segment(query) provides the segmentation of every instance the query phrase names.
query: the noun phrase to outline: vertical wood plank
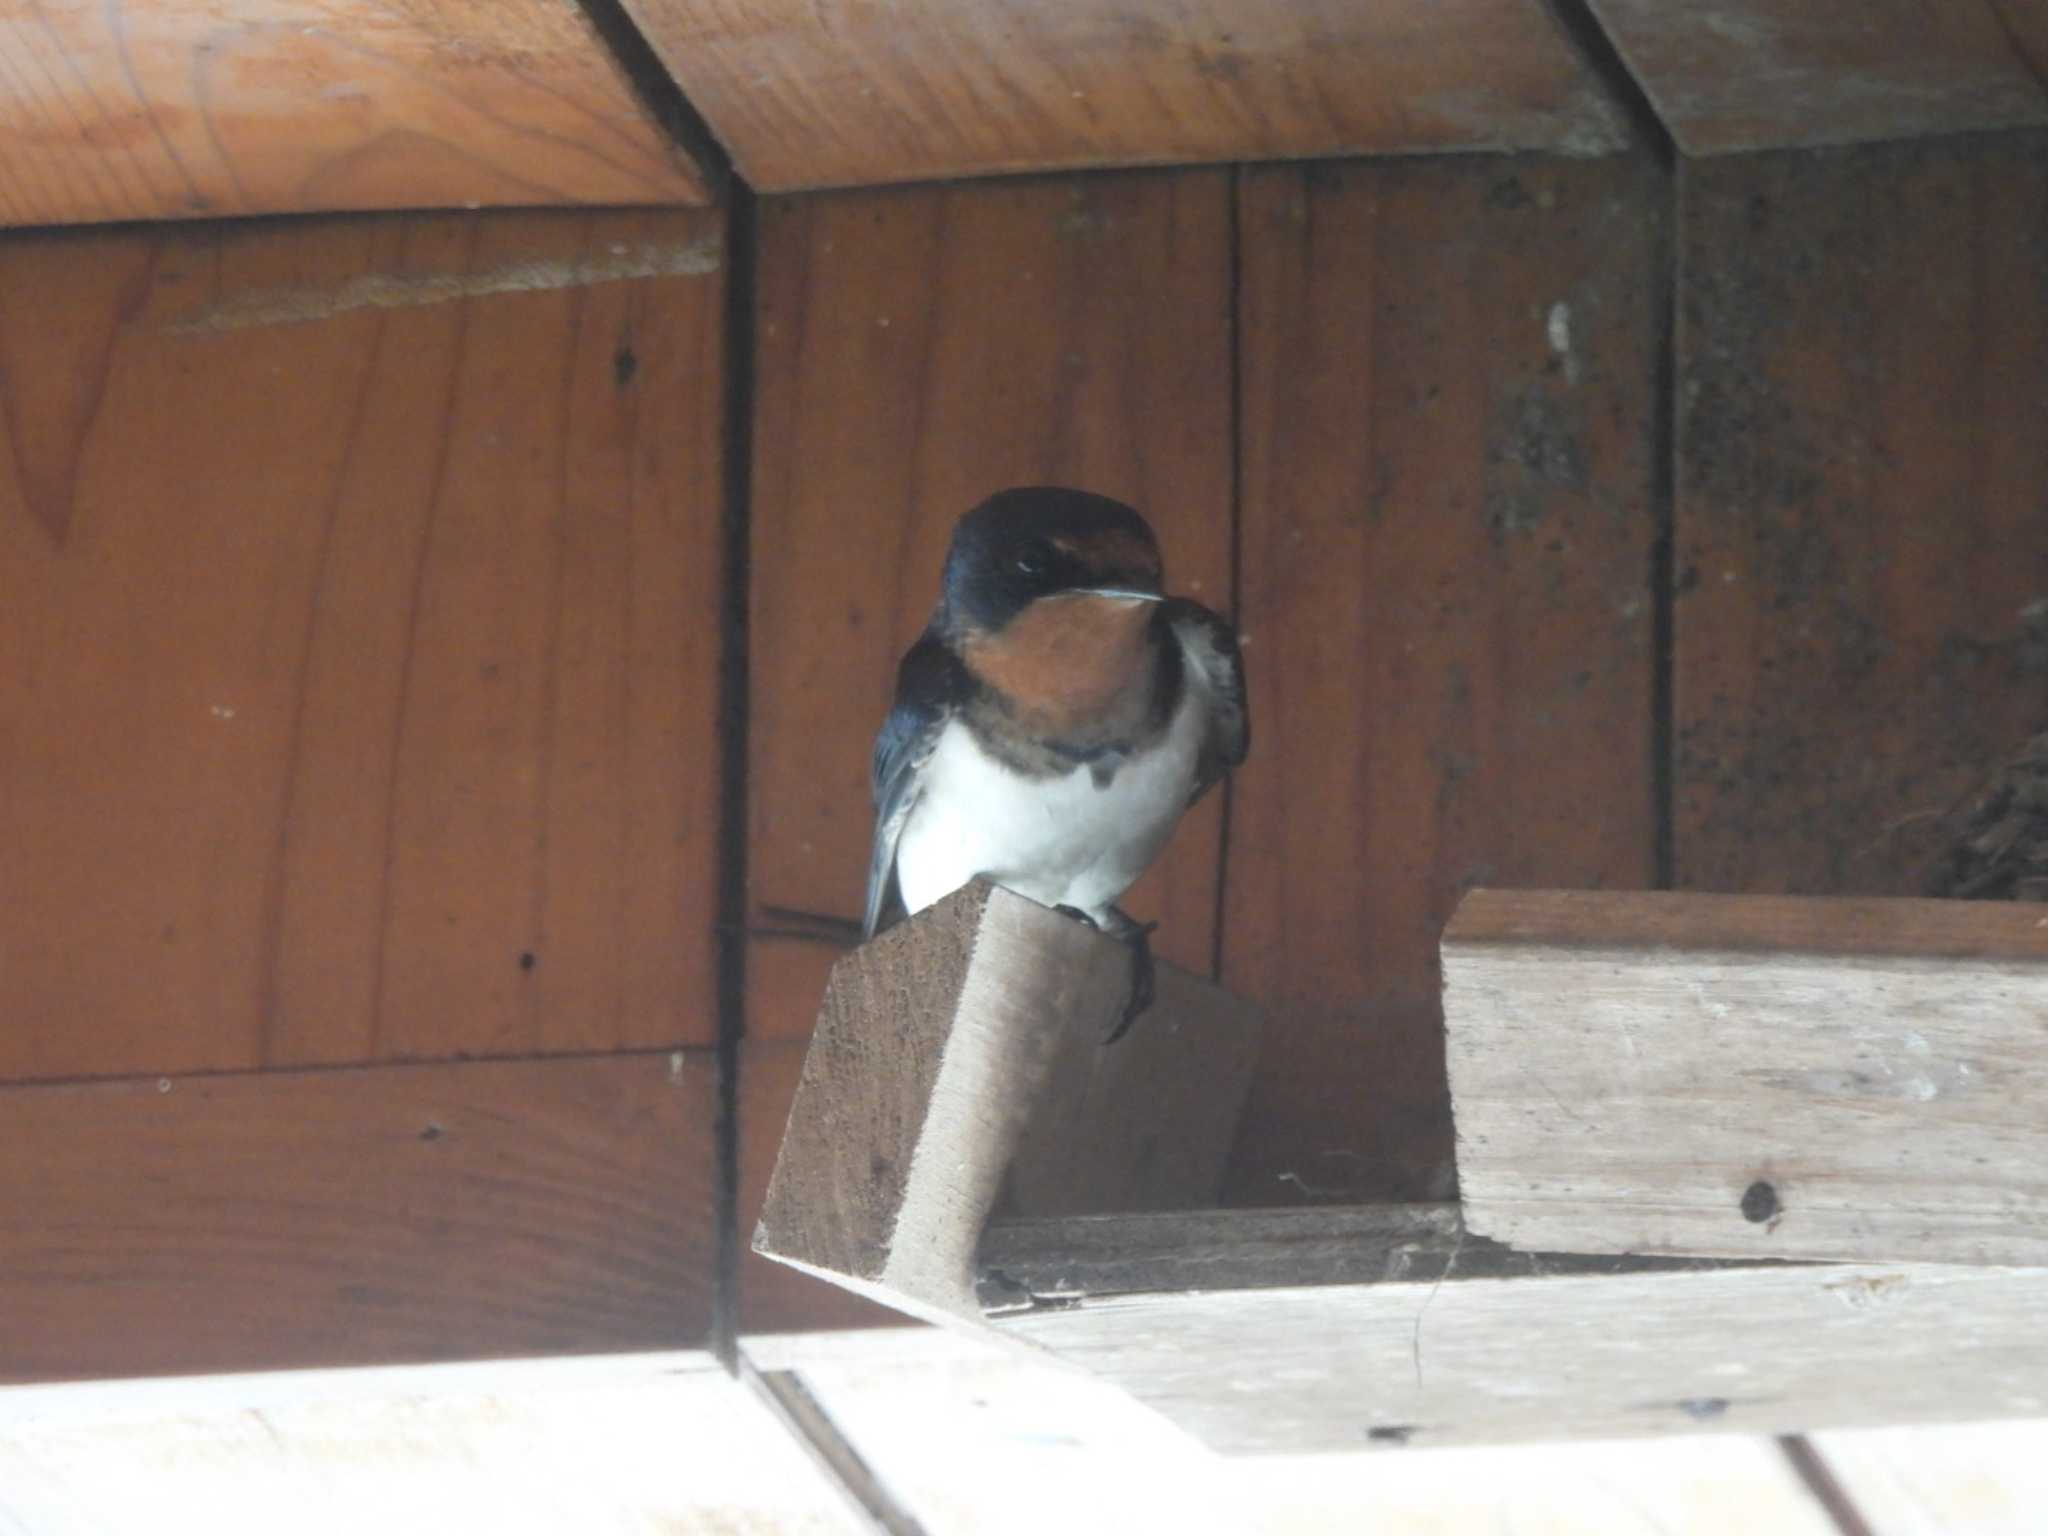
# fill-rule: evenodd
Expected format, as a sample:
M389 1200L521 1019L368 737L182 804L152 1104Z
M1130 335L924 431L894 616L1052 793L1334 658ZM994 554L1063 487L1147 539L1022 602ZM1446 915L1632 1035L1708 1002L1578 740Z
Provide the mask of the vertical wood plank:
M1682 885L1728 891L1914 894L1944 832L1939 815L2000 767L2042 724L2042 651L2023 611L2048 591L2048 135L2026 133L1691 165L1684 168L1676 558L1676 862Z
M761 208L753 525L749 862L751 907L857 914L869 845L868 747L891 699L896 662L929 618L946 541L959 514L1004 485L1060 481L1120 497L1143 509L1160 533L1170 587L1227 608L1231 553L1229 185L1225 173L1200 171L774 199ZM1196 970L1210 967L1221 797L1213 797L1188 820L1129 906L1161 920L1159 953ZM749 1032L786 1037L809 1033L832 953L820 945L763 939L750 945Z
M9 994L0 1076L166 1071L709 1041L716 753L720 227L714 214L621 214L410 218L12 238L0 254L0 865L11 898L0 909Z
M1244 347L1242 611L1258 738L1231 805L1223 982L1268 1007L1273 1021L1236 1156L1232 1195L1246 1202L1446 1196L1452 1174L1435 941L1459 893L1473 884L1643 885L1651 878L1650 438L1655 185L1642 163L1617 161L1415 161L1252 170L1243 182L1241 320Z

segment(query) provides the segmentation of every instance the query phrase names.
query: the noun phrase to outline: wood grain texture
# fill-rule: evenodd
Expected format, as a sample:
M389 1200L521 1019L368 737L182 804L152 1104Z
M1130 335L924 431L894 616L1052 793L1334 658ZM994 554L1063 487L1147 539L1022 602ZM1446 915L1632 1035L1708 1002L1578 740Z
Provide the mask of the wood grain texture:
M1383 1278L1364 1283L1293 1284L1291 1246L1252 1241L1275 1261L1265 1279L1242 1272L1213 1290L1206 1279L1220 1239L1208 1222L1191 1223L1178 1267L1167 1229L1185 1218L1142 1216L1044 1226L1037 1259L1011 1246L1005 1260L1025 1270L1056 1269L1076 1227L1128 1226L1130 1245L1152 1250L1151 1288L1123 1294L1064 1289L1044 1308L993 1318L996 1327L1129 1391L1219 1451L1255 1454L1718 1431L1775 1433L1835 1426L1952 1421L2037 1411L2048 1386L2048 1348L2037 1322L2048 1295L2048 1270L1906 1265L1728 1265L1615 1259L1562 1261L1510 1252L1448 1226L1379 1238ZM1339 1223L1332 1238L1360 1243L1350 1211L1296 1213ZM1115 1250L1126 1240L1102 1233L1096 1245ZM1237 1211L1230 1216L1258 1224L1266 1213Z
M695 1347L707 1336L713 1262L711 1129L717 1096L708 1052L540 1060L0 1088L10 1147L0 1197L10 1259L0 1280L0 1378L11 1382Z
M1160 969L1157 1000L1122 1039L1107 1044L1128 993L1129 951L1123 944L1008 891L979 881L848 955L834 969L754 1237L754 1250L930 1321L981 1322L973 1281L974 1252L993 1210L1046 1215L1187 1207L1214 1203L1257 1043L1256 1017L1240 1002L1172 967Z
M706 202L703 175L644 109L582 12L568 0L263 0L226 7L208 0L24 0L0 20L0 226L443 206Z
M1166 6L1087 0L1052 7L925 0L885 7L751 0L709 12L684 0L626 0L629 10L753 186L785 191L1033 170L1439 150L1549 149L1597 155L1624 142L1619 119L1547 9L1531 0L1459 0L1365 6L1310 0L1277 8L1249 0L1177 0Z
M17 237L0 246L0 858L13 899L0 908L7 981L0 1077L41 1077L709 1043L717 766L721 228L712 215L605 213L422 217Z
M2048 1263L2048 1086L2038 1044L2048 1021L2048 914L2015 904L1641 894L1479 892L1467 897L1444 937L1445 1006L1462 1201L1470 1229L1521 1248L1578 1253L1653 1253L2023 1265Z
M1451 1130L1442 1066L1435 940L1460 891L1477 883L1643 886L1651 877L1650 436L1655 186L1637 163L1439 159L1247 172L1242 195L1243 483L1240 616L1258 741L1233 787L1222 980L1275 1018L1228 1191L1234 1203L1446 1197L1451 1190Z
M1589 0L1593 9L1683 151L1695 156L2048 124L2048 96L2018 48L2000 9L2020 10L2031 0L1810 0L1717 0L1695 5L1670 5L1658 0Z
M1231 544L1229 183L1224 173L1187 172L769 200L760 211L750 664L749 900L758 925L767 906L858 916L870 842L869 747L892 699L897 661L928 621L952 524L983 497L1011 484L1068 483L1127 500L1149 516L1164 548L1169 589L1229 608ZM1199 806L1126 904L1136 916L1160 919L1157 953L1194 971L1212 961L1222 795ZM763 939L750 946L748 1030L758 1038L808 1035L833 951L816 943Z
M1762 1536L1841 1536L1838 1528L1802 1488L1777 1444L1764 1437L1725 1435L1586 1444L1443 1448L1422 1456L1382 1456L1373 1448L1314 1456L1218 1458L1110 1385L1017 1350L968 1352L952 1358L814 1362L801 1377L878 1476L931 1532L976 1531L998 1536L1074 1531L1244 1532L1249 1536L1390 1536L1719 1536L1736 1529ZM1947 1536L1914 1527L1910 1536Z
M807 1040L748 1040L741 1043L739 1055L739 1151L736 1229L744 1237L737 1281L736 1329L742 1337L800 1331L834 1331L915 1326L903 1314L856 1295L831 1282L755 1253L750 1239L759 1222L768 1187L788 1124L808 1047Z
M1675 618L1675 854L1678 883L1705 890L1916 895L1942 835L1941 814L1979 787L2040 729L2047 684L2040 641L2023 612L2048 591L2048 238L2048 134L2026 133L1690 165L1683 169Z

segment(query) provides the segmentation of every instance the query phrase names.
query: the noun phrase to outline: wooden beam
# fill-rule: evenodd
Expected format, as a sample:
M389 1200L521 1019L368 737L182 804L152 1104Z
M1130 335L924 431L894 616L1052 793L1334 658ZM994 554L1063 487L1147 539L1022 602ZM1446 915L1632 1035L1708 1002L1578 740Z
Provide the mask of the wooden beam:
M1731 1434L1559 1445L1442 1447L1425 1456L1381 1455L1371 1441L1350 1454L1227 1459L1210 1454L1156 1413L1100 1381L1026 1351L960 1348L957 1355L805 1361L800 1378L882 1479L934 1532L1187 1531L1319 1536L1341 1531L1449 1536L1717 1536L1743 1528L1783 1536L1841 1536L1771 1439ZM1962 1519L1946 1527L1980 1536L2032 1536L2016 1504L2014 1522L1987 1531ZM1912 1467L1911 1437L1926 1431L1899 1431L1895 1465Z
M42 4L9 7L0 34L0 226L388 208L558 204L704 203L705 177L642 104L580 7L557 0L412 0L401 6L358 0L255 0L225 8L208 0L111 0L106 5Z
M1104 1217L991 1230L985 1257L1044 1304L994 1318L1000 1330L1122 1387L1221 1451L1253 1454L1714 1431L1777 1433L1821 1427L1945 1421L2038 1412L2048 1396L2048 1337L2038 1324L2048 1301L2048 1268L1990 1270L1912 1265L1717 1265L1700 1261L1563 1258L1515 1253L1463 1231L1450 1207L1423 1207L1365 1233L1355 1212L1232 1213ZM1071 1253L1148 1252L1146 1271L1076 1278ZM1354 1279L1302 1284L1301 1252L1347 1247ZM801 1338L778 1341L778 1362L802 1369ZM1268 1255L1263 1274L1240 1263L1247 1250ZM1236 1266L1224 1285L1214 1283L1219 1254Z
M714 1066L707 1052L633 1055L114 1081L0 1089L8 1152L0 1171L0 1223L8 1255L0 1279L0 1383L691 1348L707 1341L712 1283Z
M1473 892L1444 936L1445 998L1462 1201L1472 1230L1520 1247L1572 1252L1787 1256L1974 1264L2048 1264L2048 1068L2039 1046L2048 1015L2048 909L2031 905L1661 894Z
M754 1240L755 1249L927 1320L981 1323L972 1278L974 1251L996 1206L1042 1215L1193 1206L1214 1201L1256 1048L1255 1017L1245 1005L1174 967L1161 967L1157 1002L1121 1040L1105 1044L1126 999L1130 954L1124 945L1018 895L981 881L850 954L834 968Z
M1275 7L1258 0L1177 0L1165 6L1105 0L1036 7L963 0L915 0L886 7L751 0L711 13L687 0L625 0L656 50L755 188L785 191L1035 170L1443 150L1553 150L1581 154L1609 152L1625 142L1620 119L1546 7L1531 0L1416 0L1368 6L1316 0Z
M1833 0L1718 0L1680 5L1658 0L1591 0L1592 7L1685 154L1703 155L2048 124L2048 96L2015 45L1999 8L2023 9L2030 0Z

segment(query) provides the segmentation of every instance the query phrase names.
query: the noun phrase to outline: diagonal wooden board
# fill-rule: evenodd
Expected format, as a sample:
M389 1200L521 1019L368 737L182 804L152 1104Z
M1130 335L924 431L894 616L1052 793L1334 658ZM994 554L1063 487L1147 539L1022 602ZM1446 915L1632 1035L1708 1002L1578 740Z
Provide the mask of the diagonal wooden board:
M1472 1230L1519 1247L1569 1252L1793 1257L1995 1265L2048 1264L2048 908L2021 904L1632 893L1473 892L1448 928L1443 945L1448 1046L1463 1207Z
M1021 1216L1187 1207L1213 1202L1248 1083L1257 1036L1253 1009L1184 971L1161 965L1157 1001L1121 1040L1105 1044L1125 1000L1129 955L1122 944L985 881L968 888L841 959L833 971L754 1240L755 1250L925 1319L983 1326L973 1280L974 1254L989 1216L1001 1203Z

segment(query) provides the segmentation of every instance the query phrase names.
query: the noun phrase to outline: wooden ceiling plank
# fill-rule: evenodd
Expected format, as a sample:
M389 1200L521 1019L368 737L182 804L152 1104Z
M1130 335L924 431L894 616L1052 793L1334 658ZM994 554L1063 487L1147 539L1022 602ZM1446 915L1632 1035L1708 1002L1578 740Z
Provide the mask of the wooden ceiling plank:
M1104 0L1037 6L993 0L910 0L894 5L745 0L710 11L693 0L625 0L650 41L752 185L771 192L1051 169L1441 150L1552 150L1584 154L1618 149L1625 136L1618 116L1546 7L1531 0L1412 0L1363 7L1343 0L1302 0L1280 8L1260 0L1175 0L1163 6Z
M44 1L0 15L0 226L391 208L707 202L705 176L652 117L580 8L567 0L263 0L225 8L208 0L121 0L95 6Z
M1671 4L1664 0L1590 0L1593 9L1684 153L1696 156L2048 124L2048 98L1995 5L2024 18L2028 0L1712 0L1698 4Z

